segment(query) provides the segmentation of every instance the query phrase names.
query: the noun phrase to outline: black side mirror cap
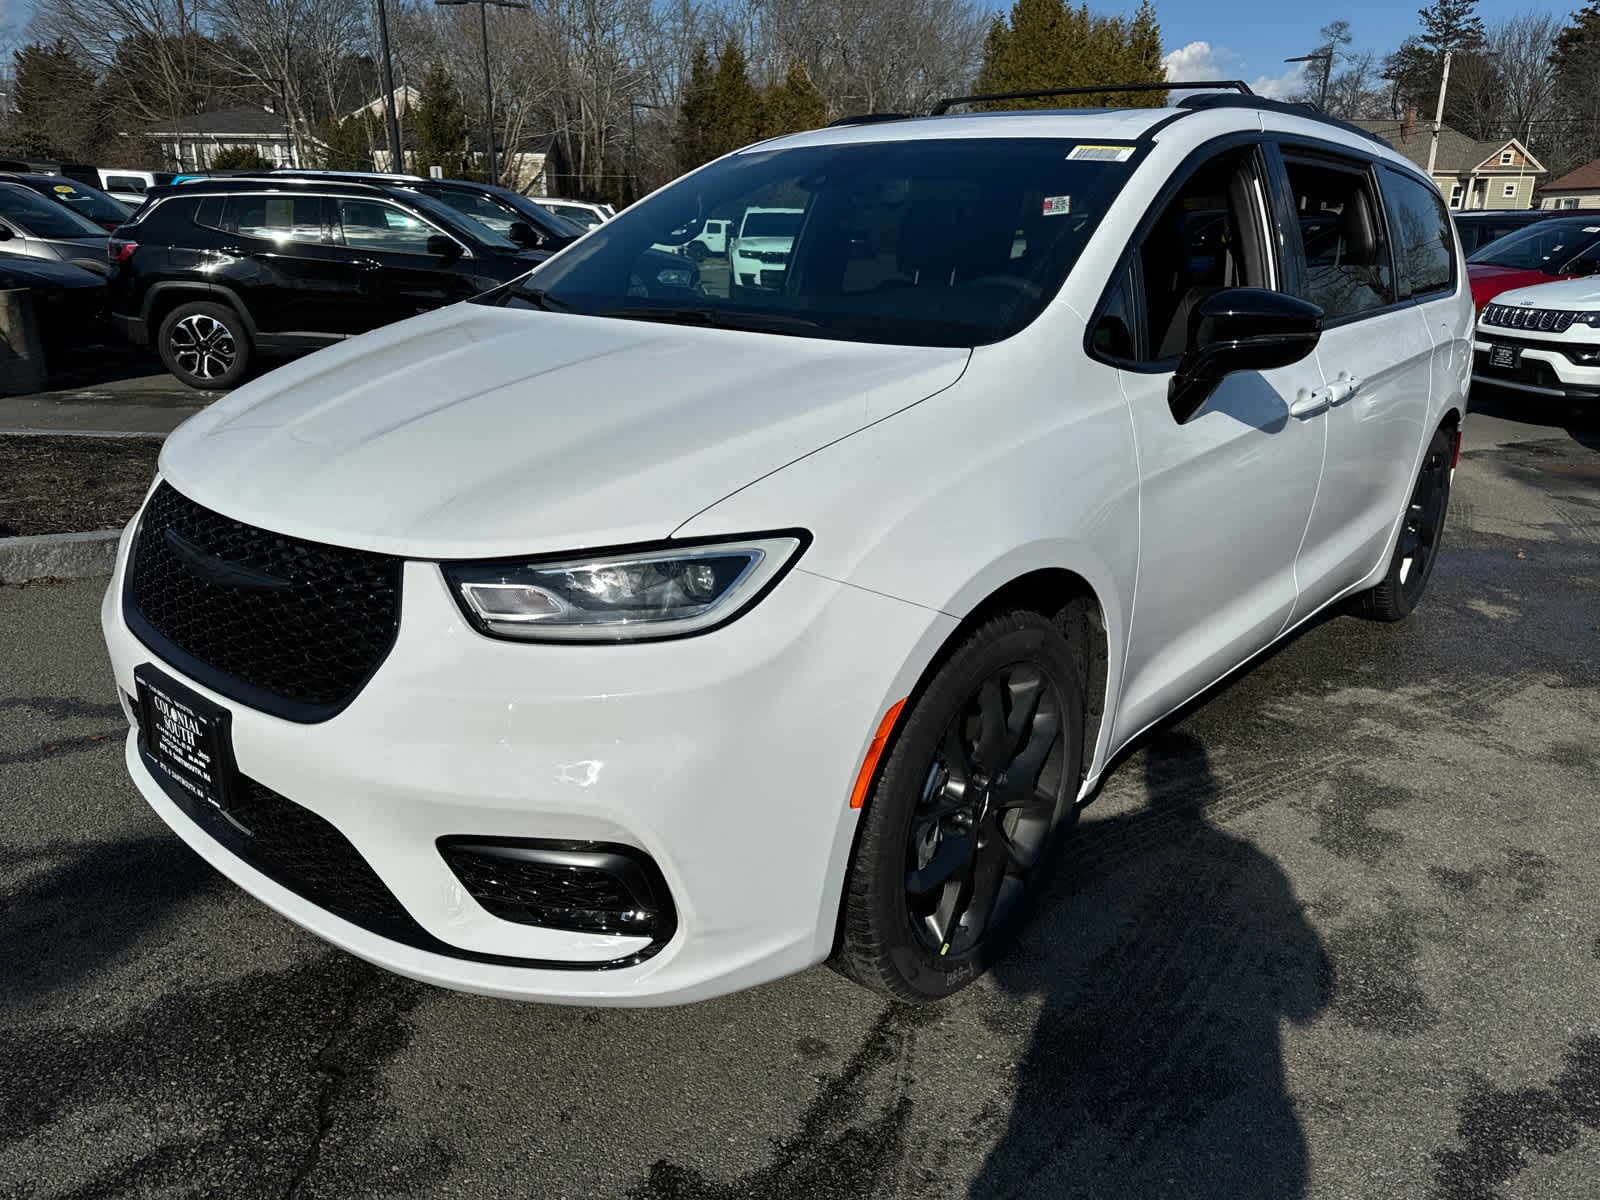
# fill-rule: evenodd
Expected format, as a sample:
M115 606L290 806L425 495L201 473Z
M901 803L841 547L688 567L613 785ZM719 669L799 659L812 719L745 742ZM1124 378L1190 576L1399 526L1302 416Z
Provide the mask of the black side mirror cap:
M5 226L0 225L0 241L10 240L14 236L12 230Z
M535 249L541 245L542 240L530 223L518 221L511 224L508 231L509 239L519 247L525 249Z
M463 248L454 239L442 234L433 234L428 237L426 244L426 250L428 254L449 259L460 257Z
M1204 297L1191 314L1186 348L1169 389L1169 405L1175 420L1184 424L1196 413L1223 378L1235 372L1271 370L1298 362L1314 351L1322 332L1324 313L1318 306L1284 293L1255 288L1231 288Z

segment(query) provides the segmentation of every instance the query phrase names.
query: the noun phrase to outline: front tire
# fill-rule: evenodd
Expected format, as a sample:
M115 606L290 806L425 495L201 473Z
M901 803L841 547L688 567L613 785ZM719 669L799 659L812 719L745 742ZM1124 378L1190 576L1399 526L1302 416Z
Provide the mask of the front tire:
M1405 619L1420 601L1433 568L1442 542L1458 435L1455 431L1441 426L1432 437L1405 512L1390 565L1384 579L1360 597L1361 614L1375 620L1393 622Z
M1075 817L1083 751L1083 691L1071 648L1059 627L1038 613L1017 610L985 621L948 655L904 717L868 802L846 892L838 966L857 981L895 998L923 1003L950 995L988 969L1026 913L1060 830Z
M208 302L187 302L178 305L161 321L156 346L164 364L173 376L193 388L211 390L232 388L244 380L253 361L254 351L245 321L231 307Z

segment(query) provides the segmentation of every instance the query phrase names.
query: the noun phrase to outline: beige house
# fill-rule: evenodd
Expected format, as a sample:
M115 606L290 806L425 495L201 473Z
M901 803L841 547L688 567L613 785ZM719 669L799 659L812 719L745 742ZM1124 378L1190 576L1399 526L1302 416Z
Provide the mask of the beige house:
M1544 209L1591 209L1600 208L1600 158L1565 175L1546 186L1542 191L1540 207Z
M1533 194L1548 172L1516 138L1477 141L1446 126L1440 128L1432 178L1452 210L1462 211L1527 209L1533 207ZM1431 123L1418 121L1414 109L1402 120L1360 120L1354 124L1389 141L1400 154L1427 171L1432 132Z

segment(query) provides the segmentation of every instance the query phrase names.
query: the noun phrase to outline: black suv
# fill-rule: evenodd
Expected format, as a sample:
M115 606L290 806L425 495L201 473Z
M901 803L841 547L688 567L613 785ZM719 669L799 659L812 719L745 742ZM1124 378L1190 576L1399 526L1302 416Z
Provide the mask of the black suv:
M111 237L108 305L115 327L137 345L153 341L170 373L192 387L231 388L247 375L257 352L310 350L487 291L524 274L550 256L548 250L523 250L479 222L425 195L346 180L218 179L150 189L145 204Z

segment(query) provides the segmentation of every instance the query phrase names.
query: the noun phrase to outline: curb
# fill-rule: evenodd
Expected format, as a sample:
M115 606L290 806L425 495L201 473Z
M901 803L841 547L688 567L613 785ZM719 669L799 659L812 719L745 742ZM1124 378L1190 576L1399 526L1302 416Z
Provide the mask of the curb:
M0 539L0 585L20 583L25 580L46 577L76 579L110 576L114 567L121 529L89 532L31 536Z

